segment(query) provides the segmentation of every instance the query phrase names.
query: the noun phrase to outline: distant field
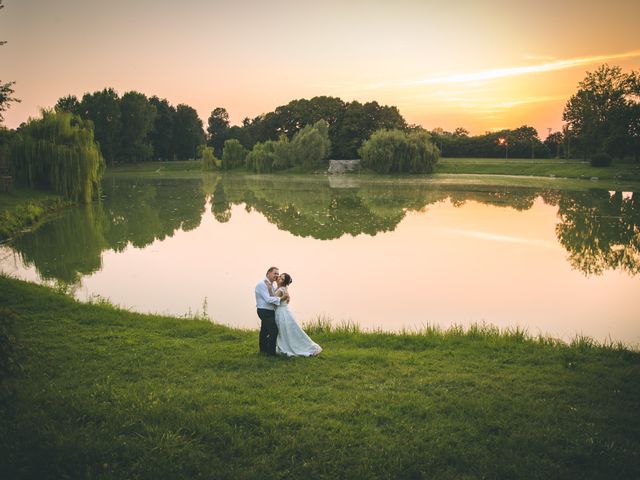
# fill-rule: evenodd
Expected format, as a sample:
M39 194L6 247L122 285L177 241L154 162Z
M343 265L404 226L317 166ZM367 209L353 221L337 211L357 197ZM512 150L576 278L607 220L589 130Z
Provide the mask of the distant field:
M640 164L632 163L617 163L607 168L593 168L586 162L578 160L479 158L441 158L435 168L433 175L413 175L407 176L414 179L428 178L446 181L477 182L482 181L482 175L487 175L486 180L492 184L523 184L538 186L543 185L554 188L598 188L639 191L640 187ZM128 165L120 165L108 167L107 174L119 174L166 175L174 176L181 174L194 175L201 171L201 161L197 160L188 161L152 162ZM380 179L398 177L393 175L366 174L362 171L359 175ZM308 172L291 169L280 172L275 175L290 174L310 175ZM241 169L236 172L246 172Z
M615 163L611 166L606 168L599 168L591 167L588 162L576 160L541 159L451 158L441 158L435 168L435 173L456 174L482 174L505 175L552 176L571 178L579 178L618 179L630 181L640 181L640 164L632 163Z
M187 160L185 161L161 161L147 162L132 164L121 164L107 167L107 172L173 172L196 171L202 171L202 162L199 160Z
M551 176L571 178L580 178L617 179L631 181L640 181L640 164L632 163L614 163L611 167L603 168L591 167L588 162L577 160L540 159L467 158L445 158L439 160L434 173L445 174L481 174L502 175ZM115 173L130 173L151 172L158 173L181 172L192 172L201 170L201 160L189 160L187 161L157 162L118 165L108 167L107 171Z

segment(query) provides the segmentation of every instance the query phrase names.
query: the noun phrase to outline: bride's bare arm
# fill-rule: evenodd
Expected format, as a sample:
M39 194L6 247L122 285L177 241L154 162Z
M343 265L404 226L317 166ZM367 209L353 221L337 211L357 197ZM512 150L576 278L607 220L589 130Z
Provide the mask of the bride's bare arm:
M290 301L290 297L287 291L286 291L279 289L275 292L275 295L282 299L280 300L286 301Z

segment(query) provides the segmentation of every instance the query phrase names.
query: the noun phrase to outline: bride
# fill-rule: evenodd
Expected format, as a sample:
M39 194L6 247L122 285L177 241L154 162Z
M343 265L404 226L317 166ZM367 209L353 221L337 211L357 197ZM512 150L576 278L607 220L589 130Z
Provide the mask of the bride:
M275 312L275 318L278 329L276 349L276 353L288 356L313 356L317 355L322 351L321 347L310 339L310 338L297 323L292 313L288 307L288 301L281 301ZM288 293L288 287L292 282L291 275L284 273L277 278L277 289L274 295L281 297Z

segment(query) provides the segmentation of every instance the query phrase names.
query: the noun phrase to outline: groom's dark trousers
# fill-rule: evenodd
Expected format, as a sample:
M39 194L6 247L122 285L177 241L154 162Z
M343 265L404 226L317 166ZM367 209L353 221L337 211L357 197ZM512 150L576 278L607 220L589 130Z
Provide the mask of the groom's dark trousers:
M271 310L258 308L257 313L261 321L261 327L259 337L259 344L260 352L275 356L276 350L276 346L278 331L275 319L275 311Z

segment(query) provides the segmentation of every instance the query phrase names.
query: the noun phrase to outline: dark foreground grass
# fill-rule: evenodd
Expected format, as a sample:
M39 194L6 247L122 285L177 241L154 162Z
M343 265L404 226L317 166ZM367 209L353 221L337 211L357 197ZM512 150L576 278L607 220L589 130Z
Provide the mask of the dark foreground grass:
M257 354L257 332L236 330L206 322L137 314L102 305L83 305L43 287L0 276L0 303L12 318L13 351L8 354L20 365L3 381L0 417L1 478L108 478L112 479L277 478L573 478L632 479L640 476L640 354L617 346L602 347L582 339L569 346L547 339L530 339L521 330L502 334L491 328L454 329L444 333L430 328L419 334L366 334L351 326L335 329L320 320L310 331L325 350L319 358L303 359L266 358Z

